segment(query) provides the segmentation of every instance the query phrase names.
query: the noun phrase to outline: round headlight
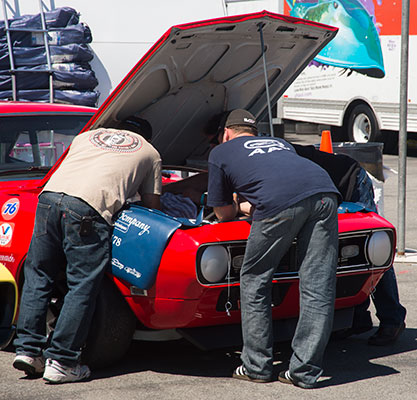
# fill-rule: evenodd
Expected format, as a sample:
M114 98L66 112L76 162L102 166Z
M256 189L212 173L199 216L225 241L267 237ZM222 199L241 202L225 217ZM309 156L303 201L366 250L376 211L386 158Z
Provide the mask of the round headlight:
M208 246L204 251L201 258L201 264L200 262L202 276L209 282L213 283L219 281L224 278L227 272L228 268L229 254L225 247L218 245L214 245L212 246Z
M389 236L387 232L383 231L378 231L373 233L368 243L368 253L369 259L373 265L377 266L381 266L385 265L391 256L392 252L391 241Z
M346 259L351 258L358 256L360 252L359 247L358 245L348 245L342 247L340 252L342 257Z

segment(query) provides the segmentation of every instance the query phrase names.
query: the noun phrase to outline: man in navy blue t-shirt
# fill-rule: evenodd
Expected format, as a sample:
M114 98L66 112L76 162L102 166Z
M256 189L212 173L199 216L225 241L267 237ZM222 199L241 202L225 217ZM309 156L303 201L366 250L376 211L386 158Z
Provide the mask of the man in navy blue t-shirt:
M220 222L234 219L239 211L239 200L246 199L252 206L252 224L240 277L243 348L241 357L243 364L234 371L233 377L258 382L268 382L272 380L273 360L273 348L271 296L272 279L275 269L295 238L298 244L300 291L300 316L292 343L293 353L288 371L281 371L279 381L306 388L313 388L322 373L322 359L331 331L334 308L338 243L338 229L337 210L339 193L326 171L308 159L298 156L292 145L282 139L258 137L254 115L245 110L238 109L231 112L226 121L223 137L223 143L212 150L209 157L208 203L213 209Z

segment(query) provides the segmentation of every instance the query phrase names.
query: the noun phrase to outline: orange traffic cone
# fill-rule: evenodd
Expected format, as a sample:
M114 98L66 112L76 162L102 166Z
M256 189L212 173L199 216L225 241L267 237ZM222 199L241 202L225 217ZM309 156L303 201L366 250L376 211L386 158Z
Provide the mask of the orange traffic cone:
M320 146L319 150L324 152L333 153L332 143L331 134L329 130L323 130L322 133Z

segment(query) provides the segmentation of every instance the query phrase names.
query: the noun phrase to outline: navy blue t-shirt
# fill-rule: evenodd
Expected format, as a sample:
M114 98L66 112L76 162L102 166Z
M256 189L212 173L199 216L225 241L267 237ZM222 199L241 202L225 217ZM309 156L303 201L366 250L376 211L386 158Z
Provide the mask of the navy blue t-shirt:
M210 154L208 162L208 199L207 204L212 207L218 207L232 204L234 191L251 203L255 208L252 220L259 220L273 216L298 202L315 194L329 192L340 194L326 171L313 162L298 155L291 144L282 139L266 137L239 136L214 148Z

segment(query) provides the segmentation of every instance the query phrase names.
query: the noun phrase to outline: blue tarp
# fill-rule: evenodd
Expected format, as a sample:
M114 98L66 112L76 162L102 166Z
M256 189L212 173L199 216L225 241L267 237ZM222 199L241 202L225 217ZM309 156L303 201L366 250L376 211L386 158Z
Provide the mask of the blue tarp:
M99 95L99 91L87 91L65 90L54 90L54 102L59 103L82 105L94 107L97 103ZM49 102L50 100L49 90L45 89L36 89L34 90L19 90L17 93L18 100L22 101ZM13 94L11 90L7 91L0 91L0 100L13 100Z
M79 22L79 15L73 8L63 7L45 13L46 24L48 29L48 44L51 60L54 91L54 101L64 103L93 106L97 105L99 92L93 90L98 84L96 77L89 64L93 57L93 53L88 45L92 40L91 32L87 25ZM13 58L15 71L10 71L11 66L4 25L4 21L0 21L0 99L13 100L12 85L12 72L16 77L17 99L31 101L50 101L49 90L49 75L46 50L44 43L44 35L40 32L34 32L10 31L13 53ZM35 15L27 15L8 20L10 29L42 29L40 13Z
M70 7L61 7L44 13L45 17L46 25L47 29L54 28L65 27L69 25L74 25L79 23L79 13L74 9ZM41 29L42 27L41 17L39 13L34 15L30 14L31 15L25 15L11 19L8 19L10 29L11 28L20 28ZM3 30L4 35L4 21L0 21L0 30Z
M363 204L359 202L354 203L352 202L343 202L339 205L338 209L338 213L341 214L346 213L367 212L373 212L373 211L369 209Z
M98 84L94 71L92 71L88 64L82 65L80 64L69 63L65 64L52 64L53 86L56 89L91 90L95 88ZM49 74L47 65L40 65L32 67L20 67L16 73L17 90L38 89L49 89ZM9 70L0 70L0 90L12 90L12 78ZM68 66L71 68L59 68ZM39 73L32 73L36 71Z
M51 28L47 33L48 44L53 45L65 45L73 43L84 44L92 43L92 36L90 28L86 24L80 23L79 24L58 28ZM30 32L12 31L10 34L13 47L27 47L44 45L44 32ZM7 44L6 36L4 35L0 37L0 43Z
M75 62L79 63L92 61L93 54L90 48L84 44L74 44L76 43L60 46L49 45L49 49L52 63L60 63ZM37 47L13 47L13 53L14 63L15 67L26 66L32 66L44 64L47 64L46 51L45 46L39 46ZM10 68L9 52L7 45L2 45L0 48L0 69Z

